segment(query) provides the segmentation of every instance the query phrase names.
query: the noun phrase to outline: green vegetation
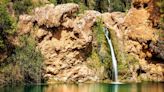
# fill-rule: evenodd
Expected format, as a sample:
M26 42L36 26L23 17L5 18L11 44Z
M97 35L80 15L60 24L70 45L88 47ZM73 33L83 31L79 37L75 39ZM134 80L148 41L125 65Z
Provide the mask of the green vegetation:
M137 58L130 54L125 52L124 49L126 48L122 47L124 44L120 42L125 42L122 40L124 40L123 38L119 40L117 37L117 36L114 30L112 29L110 29L110 34L112 41L114 49L118 64L118 68L119 78L121 80L127 80L132 77L132 72L135 70L130 70L132 67L132 69L140 64L139 63L139 62Z
M48 0L49 2L55 4L53 5L57 5L57 1L55 0Z
M3 2L0 2L0 51L3 51L7 49L7 44L9 44L9 42L7 38L8 36L14 33L14 29L13 31L15 23L13 19L12 20L12 16L11 18L9 14L6 10L7 10L7 0L5 3L5 1L1 1Z
M92 52L90 53L89 60L90 62L88 63L89 67L96 69L98 70L96 71L100 71L100 70L103 66L105 70L106 69L105 71L107 72L103 73L99 73L100 77L101 78L105 77L109 78L111 74L110 75L111 62L112 60L111 59L110 50L107 44L107 41L104 34L103 29L104 26L100 18L96 23L93 28L93 33L94 37L95 37L93 42L95 42L95 44L93 44ZM107 75L102 75L102 74L106 74Z
M119 79L122 80L127 80L127 82L129 78L130 79L133 75L133 73L135 70L134 71L135 67L139 66L139 60L134 56L130 54L126 53L123 54L126 56L125 60L126 58L126 62L125 62L118 64L119 75L120 75Z
M15 63L16 63L20 66L21 70L21 72L24 78L24 82L29 83L33 82L36 83L40 83L41 81L41 71L42 73L41 69L42 69L43 58L40 52L36 50L36 43L33 37L29 36L24 35L26 36L21 37L21 47L17 47L15 50L15 54L13 54L12 58Z
M160 30L156 33L159 35L159 40L163 40L164 38L164 0L158 0L156 3L157 7L159 8L160 18L159 26Z
M0 72L1 72L0 75L1 77L0 78L4 83L2 84L9 84L26 83L41 83L42 75L42 68L43 58L40 52L36 50L36 44L34 38L30 36L25 35L20 37L20 41L21 45L15 49L13 54L7 59L8 63L4 65L1 67ZM1 81L0 81L0 85L1 83Z
M42 1L42 0L35 1L31 0L14 0L13 3L13 9L14 9L17 16L19 16L21 14L26 14L31 12L31 10L42 5L45 5L47 3ZM50 0L50 2L55 4L56 6L56 1L55 3L56 0Z
M160 15L161 19L160 24L162 29L164 29L163 25L164 27L164 0L159 0L157 3L157 5L160 9L161 17Z
M131 0L110 0L111 2L111 7L113 11L124 11L128 10L131 6Z
M75 3L80 4L78 5L82 8L79 8L83 10L86 9L90 9L94 10L92 9L102 12L108 12L109 10L114 11L125 11L129 9L131 5L131 1L130 0L49 0L50 2L55 4L56 6L56 4L69 3ZM110 3L108 2L110 1Z
M122 47L124 44L120 42L124 42L124 41L123 37L121 40L118 39L116 34L114 30L110 29L110 32L113 45L114 49L118 64L118 67L119 79L123 81L126 80L127 82L129 78L130 79L133 75L133 74L132 72L136 70L131 70L129 69L134 69L134 67L139 66L139 60L134 56L130 54L125 52L124 49L126 48Z
M56 6L56 4L69 3L78 3L82 1L80 0L47 0L50 1L52 4L53 2Z
M20 39L19 46L15 46L11 49L12 44L9 42L11 42L8 38L16 35L15 31L16 27L16 22L13 17L11 17L10 13L8 8L9 2L13 4L13 8L15 11L17 17L21 14L29 13L32 9L43 4L41 1L37 3L34 3L33 0L1 0L0 3L0 55L8 51L12 52L10 54L6 53L8 54L6 59L3 59L5 62L0 63L0 85L3 84L15 84L22 83L20 84L33 83L41 83L42 77L43 57L38 49L37 51L36 48L36 44L35 40L32 36L28 35L21 36ZM87 65L92 68L96 69L101 72L101 71L102 66L105 70L106 68L105 73L100 73L99 75L103 78L104 76L109 78L111 73L111 61L112 63L111 57L110 50L105 37L103 30L104 25L103 24L100 17L97 21L93 27L93 37L94 37L92 46L92 50L90 54L89 53L88 61L89 61ZM79 4L80 8L80 13L84 11L84 10L91 9L97 10L101 12L106 12L110 10L113 11L125 11L129 9L130 7L131 0L109 0L112 2L110 3L109 4L108 0L47 0L55 5L65 3L75 3ZM112 42L114 46L115 53L117 58L119 74L122 76L121 79L127 79L131 77L133 73L129 70L131 67L135 67L135 65L139 65L138 63L139 61L132 55L128 54L124 52L124 48L122 46L121 47L119 42L123 42L123 40L120 41L117 37L114 31L115 30L110 30ZM157 4L160 9L161 17L161 29L164 25L164 0L160 0ZM106 74L107 75L103 75L101 74Z
M32 4L31 0L14 0L13 5L14 3L13 7L16 12L16 14L20 14L27 13L28 12L31 7L32 9Z
M120 64L123 63L126 61L125 58L124 54L125 54L124 49L125 48L120 45L121 43L122 45L124 44L120 42L123 42L123 38L122 40L118 39L117 34L116 36L115 30L111 29L108 30L110 30L110 34L112 41L115 53L116 57L117 57L118 65L122 65Z
M0 54L6 53L7 54L7 58L4 58L2 62L1 60L0 67L0 85L3 84L8 84L27 83L40 83L42 78L41 77L42 69L41 71L42 66L43 58L40 52L38 51L36 51L36 44L34 38L33 38L30 36L24 36L20 37L20 46L14 46L9 39L9 37L12 38L15 34L16 36L16 22L12 16L11 18L10 12L6 10L8 10L8 8L10 0L4 0L0 1ZM33 6L34 8L34 4L32 4L31 0L14 0L13 4L13 8L14 8L17 15L18 17L19 15L20 14L27 13Z

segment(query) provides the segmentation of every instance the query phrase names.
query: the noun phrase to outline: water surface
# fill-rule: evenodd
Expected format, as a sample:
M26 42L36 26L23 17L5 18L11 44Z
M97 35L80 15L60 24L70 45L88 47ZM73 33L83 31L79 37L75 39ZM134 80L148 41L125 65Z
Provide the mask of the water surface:
M139 83L137 84L62 84L46 85L29 85L23 86L11 87L11 86L0 88L0 92L164 92L164 83Z

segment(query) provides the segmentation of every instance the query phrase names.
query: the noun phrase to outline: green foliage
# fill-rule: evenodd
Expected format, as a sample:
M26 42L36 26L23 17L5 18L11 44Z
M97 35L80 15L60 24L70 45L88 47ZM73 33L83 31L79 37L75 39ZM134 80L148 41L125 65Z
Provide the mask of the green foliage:
M102 78L104 83L106 81L103 79L107 79L111 78L111 63L112 59L111 61L110 49L109 49L105 35L103 31L104 26L101 20L101 17L100 20L99 18L95 24L92 29L93 31L93 37L92 52L90 53L87 62L88 60L87 66L88 64L88 67L92 68L97 71L96 75L98 75L101 80Z
M8 12L6 11L7 9L7 3L5 2L0 2L0 50L4 50L6 47L7 42L8 44L7 40L7 36L15 32L14 31L14 29L13 31L14 27L14 21L10 16Z
M0 78L0 80L4 80L6 84L10 84L23 83L41 83L42 75L42 69L43 57L39 51L37 50L36 49L36 43L33 37L25 35L20 37L21 46L16 48L14 51L14 52L8 59L9 64L1 68L2 75L1 73L0 75L6 76L8 76L3 79Z
M115 30L111 29L109 29L110 31L111 40L113 44L113 46L115 53L117 59L118 65L121 65L121 63L126 61L125 58L124 54L125 54L124 49L125 48L120 45L121 43L122 45L124 44L120 42L123 42L123 39L118 39L117 35L116 34Z
M110 4L113 11L125 11L129 9L131 5L131 0L110 0L111 2L111 4Z
M17 47L15 50L15 54L12 57L13 61L18 65L19 65L21 70L21 74L22 74L24 78L24 82L29 83L33 82L36 83L40 83L41 81L41 72L43 60L43 58L40 52L36 50L36 44L34 38L24 35L26 36L21 37L21 47Z
M87 0L87 4L88 2L87 7L90 9L94 9L100 12L116 11L125 11L129 9L131 5L131 1L129 0ZM82 3L84 3L83 1Z
M108 12L109 10L116 11L125 11L129 9L131 5L131 0L49 0L50 2L55 4L56 6L56 4L69 3L75 3L79 4L81 11L83 11L87 9L94 9L101 12Z
M160 12L163 13L164 13L164 0L160 0L157 2L157 6L160 7Z
M164 0L159 0L157 3L157 5L160 9L161 17L160 15L161 19L160 23L161 21L160 25L161 23L161 28L164 29L163 25L164 27Z
M55 4L53 5L57 5L57 0L48 0L49 2Z
M85 10L89 10L87 9L89 8L82 3L78 3L80 8L79 13L84 13Z
M123 54L126 56L126 62L123 62L118 65L118 67L119 73L121 77L120 80L126 80L130 79L133 75L132 74L134 73L131 73L135 71L130 69L132 69L137 66L139 66L139 60L134 56L130 54L126 53Z
M116 36L115 30L111 29L110 30L110 34L112 41L114 49L118 64L118 67L119 79L123 81L123 80L127 80L132 77L132 72L134 71L130 70L131 67L135 67L135 66L139 65L139 63L138 59L134 56L130 54L125 52L124 49L126 49L122 46L124 46L124 44L120 42L124 42L124 39L118 39L117 34Z
M90 57L89 55L90 60L92 60L92 62L89 62L88 66L92 68L98 68L102 66L102 64L97 51L95 50L96 49L92 50Z
M96 23L96 27L95 28L96 32L96 36L98 43L101 43L102 40L104 43L105 40L105 36L103 30L103 24L101 20L102 19L98 19Z
M96 10L100 12L108 12L109 6L109 4L108 0L94 0L95 3L94 8Z
M89 60L90 61L87 65L92 68L97 69L97 71L100 77L102 78L106 77L104 78L109 78L111 67L111 59L110 50L107 44L107 40L106 40L104 32L103 33L103 28L104 26L101 20L102 19L98 19L96 23L93 27L93 42L96 43L91 45L93 45L92 48L92 52L90 53ZM102 67L105 69L105 73L102 73L102 71L99 71L103 68Z
M17 65L11 64L9 64L3 67L1 65L0 70L0 78L1 82L0 80L0 85L3 85L16 84L14 85L22 83L23 78L21 74L20 73L20 67Z
M31 1L32 0L14 0L14 1L13 5L14 3L13 7L16 12L16 14L20 15L19 14L27 13L29 10L29 9L33 7L33 5Z
M75 3L79 3L81 0L71 0Z
M78 3L76 4L81 3L84 1L80 0L56 0L60 3Z

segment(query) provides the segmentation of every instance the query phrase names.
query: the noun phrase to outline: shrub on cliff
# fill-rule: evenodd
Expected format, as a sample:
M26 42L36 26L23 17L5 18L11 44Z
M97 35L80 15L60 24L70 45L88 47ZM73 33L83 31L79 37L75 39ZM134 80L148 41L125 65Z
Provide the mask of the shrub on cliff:
M131 0L111 0L111 4L110 4L112 8L113 11L125 11L129 9L131 5Z
M25 35L20 37L20 43L21 43L19 47L16 47L13 53L8 59L8 64L3 66L4 67L0 67L0 77L1 75L0 79L5 83L1 83L1 80L0 83L1 84L14 84L21 83L25 84L30 83L41 83L42 77L42 68L43 58L41 54L37 49L36 51L36 44L34 39L30 36Z
M48 0L49 2L54 4L55 6L57 4L57 0Z
M159 36L159 40L163 40L164 38L164 0L160 0L156 2L156 4L157 6L155 7L159 9L158 13L161 15L156 17L161 17L159 19L161 20L158 21L159 27L161 30L158 31Z
M31 0L14 0L13 7L16 12L16 14L20 14L27 13L28 12L30 8L32 8L33 5Z
M101 20L102 19L98 19L94 26L93 27L93 42L96 44L92 44L93 46L92 51L89 56L89 58L88 58L90 62L89 61L88 66L92 68L97 69L97 73L98 73L100 78L107 78L111 77L111 61L112 61L109 47L104 33L103 30L104 25L103 24ZM100 72L99 70L103 67L105 70L103 72L104 72L106 73L102 73L102 71Z
M164 29L163 25L164 27L164 0L161 0L157 2L157 5L160 9L161 17L160 15L161 18L161 22L160 20L161 24L160 22L161 25L161 28Z
M16 48L15 50L15 54L13 54L12 58L14 63L20 67L21 71L21 73L23 77L25 83L40 83L42 78L41 79L42 75L41 77L42 72L42 68L43 58L41 54L37 49L36 51L36 44L34 39L30 36L24 35L26 36L22 36L20 40L21 40L21 46Z
M14 22L12 18L11 18L9 14L6 10L7 10L7 6L6 2L2 2L4 1L0 2L0 51L4 51L7 47L7 44L9 44L9 41L7 40L7 36L12 35L10 34L14 33L13 28L14 30Z
M131 0L49 0L50 2L55 4L56 6L56 4L69 3L75 3L80 4L78 5L82 8L79 8L83 10L82 11L86 10L87 9L94 9L100 12L106 12L111 10L112 11L125 11L129 9L131 5Z

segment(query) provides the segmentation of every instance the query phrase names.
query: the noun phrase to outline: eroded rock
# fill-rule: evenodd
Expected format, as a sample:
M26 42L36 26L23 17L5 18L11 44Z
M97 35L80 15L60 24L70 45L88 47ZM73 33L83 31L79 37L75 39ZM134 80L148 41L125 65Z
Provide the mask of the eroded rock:
M63 21L64 22L66 19L66 17L73 17L73 15L72 14L78 11L79 7L77 4L69 3L71 4L62 4L55 7L53 4L48 4L42 7L36 8L34 12L35 12L35 16L34 14L35 19L37 22L39 26L45 25L47 28L52 27L59 27Z
M52 80L64 82L78 82L95 81L99 81L100 78L96 75L96 71L93 69L89 68L87 64L86 65L88 55L92 50L92 42L93 36L92 31L92 27L96 21L97 17L101 15L99 12L95 11L84 11L86 12L78 17L77 18L74 14L78 11L79 7L77 4L73 4L72 3L68 4L63 4L56 6L55 6L51 4L38 8L35 9L33 15L24 15L20 17L20 25L23 25L23 30L29 30L27 31L23 31L22 34L30 33L36 38L37 42L37 47L41 52L45 59L44 63L45 67L44 68L45 72L44 77L49 79L47 80ZM25 26L28 27L28 26L32 29L25 28ZM34 28L34 23L35 25L36 28ZM30 26L27 24L31 24Z
M95 81L97 82L103 80L109 76L104 77L106 69L103 65L97 69L88 67L88 63L92 59L87 59L92 51L93 47L98 47L95 42L96 38L93 34L93 27L96 21L101 20L104 24L104 26L110 29L111 36L116 53L117 58L119 63L124 64L128 63L128 72L131 78L129 79L136 81L144 80L148 79L153 80L164 80L163 75L164 70L162 65L153 64L149 64L147 60L150 60L154 54L153 53L157 54L161 57L163 57L163 50L161 50L161 45L157 46L151 45L151 43L156 44L158 37L156 34L156 29L152 28L151 23L149 19L150 15L145 9L137 9L133 8L129 10L127 14L118 12L106 13L102 14L96 11L91 10L87 11L79 16L74 16L80 7L76 4L64 4L56 6L51 4L38 8L36 8L33 15L24 15L20 17L19 25L20 33L23 34L29 33L33 35L36 39L37 43L37 49L41 49L40 50L45 59L44 63L45 67L44 68L45 72L44 77L50 80L60 81L65 82L78 82ZM133 55L129 62L127 55ZM100 54L104 55L104 50L100 49Z

